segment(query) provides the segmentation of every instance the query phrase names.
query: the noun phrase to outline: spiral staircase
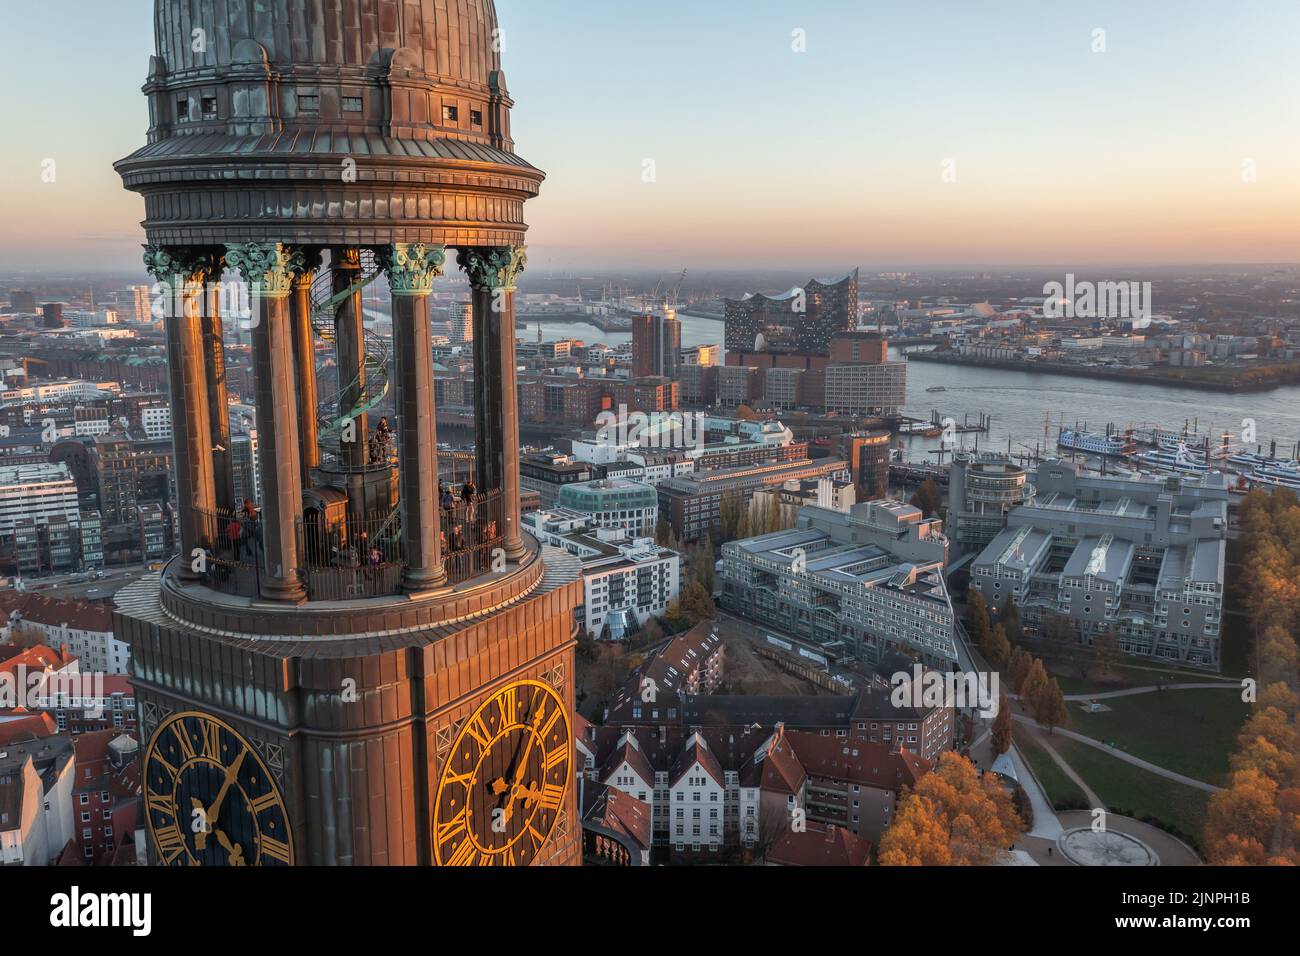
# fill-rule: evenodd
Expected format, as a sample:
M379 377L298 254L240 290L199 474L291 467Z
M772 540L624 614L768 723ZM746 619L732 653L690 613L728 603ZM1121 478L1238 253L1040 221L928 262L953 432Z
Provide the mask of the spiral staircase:
M390 388L391 352L383 337L365 326L362 321L363 358L361 371L347 383L340 381L338 391L319 402L317 410L317 444L322 456L333 469L346 467L341 444L347 426L383 402ZM357 280L341 291L334 292L332 270L321 270L312 283L310 321L316 337L330 344L336 343L335 315L337 307L378 280L383 273L373 249L362 249L360 255L360 272ZM384 540L397 539L400 534L400 507L395 507L375 537ZM357 434L355 439L365 444L368 436ZM350 396L359 384L360 388L354 400Z
M355 421L382 402L390 388L390 349L381 336L362 324L363 354L362 368L356 377L345 383L340 380L338 392L320 401L317 412L318 424L318 444L322 455L327 456L337 465L343 465L342 437L349 423ZM336 343L335 314L337 306L376 281L382 273L373 250L363 249L361 253L361 268L358 280L345 289L335 292L333 288L333 272L322 269L312 284L310 317L313 330L320 339L331 344ZM360 384L360 389L355 399L349 403L349 395ZM358 435L357 440L365 442L366 436Z

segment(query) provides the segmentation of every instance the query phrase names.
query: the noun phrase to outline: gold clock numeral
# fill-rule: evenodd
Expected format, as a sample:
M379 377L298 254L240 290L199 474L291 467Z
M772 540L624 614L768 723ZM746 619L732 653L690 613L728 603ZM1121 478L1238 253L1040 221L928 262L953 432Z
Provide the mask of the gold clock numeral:
M159 851L165 863L169 864L182 854L185 849L185 840L177 825L173 824L155 831L155 837Z
M280 805L278 797L274 791L268 791L268 792L250 801L250 805L253 815L258 815L270 809L278 807Z
M502 727L513 725L517 720L517 700L513 689L509 689L498 695L496 700Z
M530 821L526 828L526 833L534 842L533 851L539 850L545 842L546 838Z
M481 714L474 717L466 726L464 733L469 735L479 744L480 748L486 748L492 739L493 735L483 720Z
M186 762L195 758L196 752L187 732L184 721L179 721L172 726L173 735L179 743L182 757L182 762Z
M462 833L466 832L466 811L463 807L452 819L438 824L436 840L440 847Z
M539 732L544 741L554 727L557 721L563 716L563 711L557 707L552 710L549 718L546 723Z
M152 755L151 759L157 763L164 770L166 775L169 780L174 780L178 772L177 768L172 765L156 750Z
M272 837L261 835L261 855L289 865L292 861L289 845Z
M548 772L569 759L569 750L570 744L566 741L558 745L553 749L547 753L544 766Z
M451 785L459 785L469 789L473 782L474 776L472 770L462 773L449 769L445 772L444 779L444 784Z
M565 792L565 787L552 784L547 784L543 787L539 802L540 809L547 811L551 811L558 810L562 803Z
M170 795L160 795L148 789L146 796L147 806L150 811L158 812L174 819L175 813Z
M202 755L218 761L221 759L220 740L220 727L213 722L205 721L201 723Z
M472 840L466 837L457 847L447 862L447 866L472 866L478 861L479 851Z

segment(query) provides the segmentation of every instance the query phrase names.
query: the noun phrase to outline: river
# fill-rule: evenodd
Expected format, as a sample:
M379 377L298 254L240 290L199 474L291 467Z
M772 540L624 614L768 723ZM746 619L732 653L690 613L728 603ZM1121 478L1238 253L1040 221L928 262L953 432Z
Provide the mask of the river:
M959 435L961 444L1006 450L1010 438L1012 453L1021 454L1046 442L1048 449L1054 449L1058 425L1079 423L1100 431L1109 423L1122 427L1147 425L1176 430L1194 426L1203 435L1230 432L1236 445L1242 445L1243 422L1254 421L1257 445L1276 441L1279 453L1289 456L1300 437L1300 386L1285 386L1266 392L1236 394L1038 373L923 362L909 364L906 415L929 420L933 411L960 422L968 414L973 421L982 413L993 416L989 435ZM617 344L631 340L630 333L607 333L584 323L546 323L541 325L544 340L571 338ZM683 346L723 343L723 322L680 314ZM927 460L930 451L939 448L939 439L904 439L908 459ZM537 337L537 323L518 333L531 341ZM903 359L902 351L893 347L890 358ZM935 385L948 389L942 393L927 393ZM1044 430L1048 415L1052 423Z

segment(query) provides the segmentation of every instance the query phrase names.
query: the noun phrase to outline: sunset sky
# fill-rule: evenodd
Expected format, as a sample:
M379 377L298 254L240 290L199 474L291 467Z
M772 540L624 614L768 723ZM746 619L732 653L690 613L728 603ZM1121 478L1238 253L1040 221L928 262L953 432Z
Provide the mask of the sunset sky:
M938 265L1300 262L1300 5L1289 0L1066 2L1051 0L658 0L498 0L518 151L550 175L541 198L528 205L533 267L900 267ZM0 108L8 128L0 158L0 270L123 268L138 262L142 200L124 191L110 164L143 143L148 119L142 85L153 41L151 0L71 0L22 4L23 35L10 37L0 67ZM57 161L57 182L40 182L44 159ZM807 52L792 51L794 30L806 31ZM657 182L641 181L646 159L655 161ZM1104 29L1106 52L1092 52L1095 29ZM2 0L10 19L18 0Z

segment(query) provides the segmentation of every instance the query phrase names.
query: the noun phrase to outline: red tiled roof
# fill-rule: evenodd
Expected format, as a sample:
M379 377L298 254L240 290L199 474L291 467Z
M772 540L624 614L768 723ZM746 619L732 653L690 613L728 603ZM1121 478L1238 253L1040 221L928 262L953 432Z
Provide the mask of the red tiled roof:
M703 737L698 734L692 734L688 740L685 748L674 763L669 773L669 785L673 786L697 764L721 786L725 786L725 774L717 758L709 748Z
M53 626L66 626L71 629L105 633L112 631L111 606L108 602L94 602L77 599L58 599L28 592L5 591L0 593L0 610L11 617L16 610L24 621Z
M784 728L779 728L773 736L773 741L767 752L762 764L762 773L759 784L762 789L797 796L805 782L807 774L789 741L785 739Z
M27 713L20 710L8 712L13 715L22 715L10 720L0 721L0 746L7 746L18 743L57 735L58 731L56 723L52 716L47 713Z
M104 693L107 696L119 693L128 696L134 696L134 690L128 675L102 674L101 678L103 683Z
M646 803L614 787L605 787L596 799L584 819L613 832L625 834L644 850L649 850L652 844L651 825L651 809Z
M803 833L787 828L768 853L766 859L769 864L788 866L867 866L870 858L870 844L847 829L832 825L808 824Z
M934 762L905 750L892 750L889 746L792 731L786 734L800 762L810 776L848 781L852 783L896 791L912 786L934 767Z
M16 676L20 667L25 668L27 672L39 672L51 669L56 671L61 670L77 659L74 655L62 653L44 645L37 645L26 649L0 663L0 671Z
M655 773L649 761L638 745L640 741L630 732L621 745L614 749L602 766L600 778L605 783L625 761L647 786L654 787Z

